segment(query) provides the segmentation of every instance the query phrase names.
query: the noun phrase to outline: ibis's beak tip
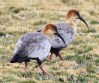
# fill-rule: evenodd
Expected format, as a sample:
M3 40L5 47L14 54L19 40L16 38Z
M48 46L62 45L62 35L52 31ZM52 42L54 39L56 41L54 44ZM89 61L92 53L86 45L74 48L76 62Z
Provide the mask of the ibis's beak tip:
M89 27L85 20L79 15L78 17L83 23L84 21L84 23L87 27L89 31Z

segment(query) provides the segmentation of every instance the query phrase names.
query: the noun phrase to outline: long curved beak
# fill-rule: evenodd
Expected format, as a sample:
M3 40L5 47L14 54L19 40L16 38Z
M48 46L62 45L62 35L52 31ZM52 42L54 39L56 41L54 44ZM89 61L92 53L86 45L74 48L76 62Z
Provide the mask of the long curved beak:
M89 27L85 20L79 15L81 14L78 14L78 19L79 19L83 22L84 22L88 29L89 31Z
M54 34L58 36L61 38L65 45L66 46L65 40L63 38L58 32L57 30L57 33Z

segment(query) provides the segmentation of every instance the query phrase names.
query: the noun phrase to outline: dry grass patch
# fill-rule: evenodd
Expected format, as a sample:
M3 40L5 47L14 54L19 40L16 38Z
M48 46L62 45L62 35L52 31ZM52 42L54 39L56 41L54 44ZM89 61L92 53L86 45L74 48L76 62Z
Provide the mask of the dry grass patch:
M60 83L60 82L67 83L98 83L99 81L99 31L99 22L98 20L99 16L99 8L98 3L99 5L99 0L87 0L89 1L81 0L69 0L71 1L65 0L20 0L0 0L0 83L57 83L55 82ZM13 53L15 46L16 41L24 34L31 31L31 32L35 31L47 23L52 23L65 22L65 18L66 14L69 9L75 9L79 10L81 14L87 22L89 24L90 30L88 31L86 27L82 22L78 21L79 25L78 24L77 35L75 35L74 41L66 48L64 48L61 52L62 55L64 59L64 61L59 61L59 59L54 56L52 61L50 62L49 63L48 58L43 64L45 68L48 73L48 75L42 75L42 74L35 61L30 61L29 66L28 72L26 75L24 72L24 64L17 64L19 63L14 64L10 64L9 61Z

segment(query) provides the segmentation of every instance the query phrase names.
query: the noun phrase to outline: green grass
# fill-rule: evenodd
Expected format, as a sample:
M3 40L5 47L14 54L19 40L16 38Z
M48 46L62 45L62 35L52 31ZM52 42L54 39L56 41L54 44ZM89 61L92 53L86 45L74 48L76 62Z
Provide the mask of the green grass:
M98 20L99 16L98 12L99 8L98 4L99 2L98 0L94 0L93 4L93 0L83 1L84 0L79 0L78 2L75 0L69 0L71 1L65 0L20 0L0 0L0 83L62 83L60 82L67 83L98 83L99 81L99 25L98 27L99 22ZM28 66L29 68L27 73L24 72L24 64L18 64L20 63L13 64L9 63L10 58L11 59L16 42L22 35L28 32L33 32L48 23L52 23L65 22L66 17L65 19L66 14L69 9L76 9L80 11L81 15L81 16L85 18L89 25L89 31L85 28L86 26L79 22L79 27L76 32L78 32L73 41L68 47L63 49L61 53L64 59L64 61L60 61L57 56L53 56L53 61L49 62L47 57L46 61L42 64L46 70L48 74L49 75L43 75L37 65L36 61L31 61ZM78 34L78 33L82 32L82 35Z
M38 20L39 21L35 21L34 25L33 23L34 26L41 25L42 24L43 25L47 23L46 21Z
M2 32L0 32L0 36L5 36L6 34Z
M21 11L26 9L25 8L21 8L20 6L20 8L16 8L12 6L13 7L9 7L9 11L11 11L13 13L17 14Z
M92 24L99 24L99 22L95 20L93 20L89 23Z

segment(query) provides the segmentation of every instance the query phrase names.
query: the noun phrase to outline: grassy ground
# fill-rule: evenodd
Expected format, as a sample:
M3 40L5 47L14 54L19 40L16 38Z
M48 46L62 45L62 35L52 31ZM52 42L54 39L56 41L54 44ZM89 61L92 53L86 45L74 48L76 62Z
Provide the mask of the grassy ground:
M0 0L0 83L57 83L63 82L66 83L99 83L99 0ZM24 71L24 64L17 64L19 63L14 64L10 64L9 61L12 55L15 45L16 41L25 33L31 31L33 31L32 32L36 30L40 27L47 23L52 23L65 22L65 16L67 12L70 9L75 9L79 10L81 14L86 20L90 27L90 31L87 31L86 27L83 23L79 21L79 25L77 31L78 35L76 35L74 41L66 48L61 51L61 53L65 61L59 61L59 59L54 56L52 61L50 62L49 63L48 58L43 64L45 68L48 73L48 75L42 75L40 70L37 66L36 62L32 60L29 64L29 67L27 76L25 76Z

